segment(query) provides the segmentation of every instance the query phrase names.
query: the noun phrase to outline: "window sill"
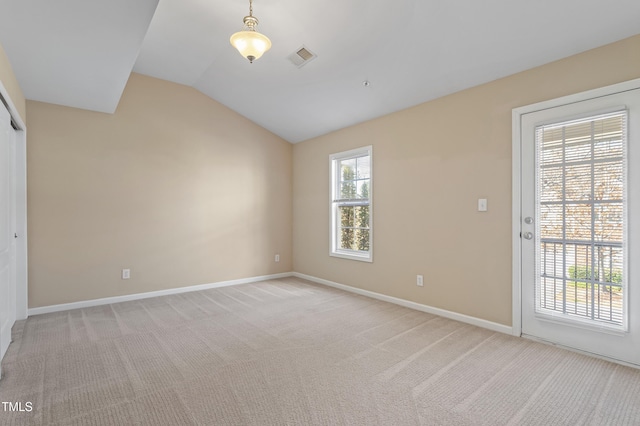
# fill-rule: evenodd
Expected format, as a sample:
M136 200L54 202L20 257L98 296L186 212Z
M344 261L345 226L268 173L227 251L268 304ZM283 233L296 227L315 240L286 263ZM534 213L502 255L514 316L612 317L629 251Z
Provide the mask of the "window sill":
M359 261L372 263L373 261L371 253L363 254L359 254L347 252L330 252L330 257L336 257L346 259Z

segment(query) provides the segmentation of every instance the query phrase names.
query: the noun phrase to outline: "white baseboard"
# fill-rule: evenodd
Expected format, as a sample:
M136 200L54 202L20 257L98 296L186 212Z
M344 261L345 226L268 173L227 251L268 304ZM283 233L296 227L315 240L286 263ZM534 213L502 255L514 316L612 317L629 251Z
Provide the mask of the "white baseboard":
M213 283L189 286L149 292L118 296L96 299L69 303L32 308L27 311L29 316L70 310L110 304L162 296L178 294L215 288L230 286L288 277L292 276L292 272L283 273L232 280L224 281Z
M402 299L338 283L312 276L295 272L283 273L232 280L149 292L103 298L48 306L31 308L27 311L29 316L70 310L149 298L177 294L223 287L289 277L293 276L320 284L332 287L417 310L455 320L506 334L512 334L512 327L478 318Z
M293 271L292 276L339 289L395 304L409 308L432 314L484 328L494 331L512 335L512 327L478 318L434 307L390 296L341 284L327 280L299 273Z

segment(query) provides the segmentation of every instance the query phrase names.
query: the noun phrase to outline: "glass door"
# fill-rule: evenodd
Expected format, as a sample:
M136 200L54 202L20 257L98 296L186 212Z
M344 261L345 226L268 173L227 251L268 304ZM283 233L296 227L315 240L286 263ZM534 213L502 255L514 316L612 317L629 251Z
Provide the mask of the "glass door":
M522 116L521 136L522 228L521 248L522 256L522 334L626 362L640 365L640 352L636 349L640 343L638 313L633 307L640 306L637 292L639 271L633 269L631 259L636 258L640 243L637 230L640 217L638 174L630 164L640 164L638 132L639 130L640 90L632 90L533 112Z

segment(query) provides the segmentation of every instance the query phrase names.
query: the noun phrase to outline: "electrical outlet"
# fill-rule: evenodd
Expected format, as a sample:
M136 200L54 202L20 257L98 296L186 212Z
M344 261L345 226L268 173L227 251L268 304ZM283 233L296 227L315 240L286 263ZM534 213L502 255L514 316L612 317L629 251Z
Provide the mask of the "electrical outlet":
M279 254L276 254L275 257L275 262L279 262L280 261L280 257Z
M121 277L123 280L130 279L130 269L122 269L122 273Z
M416 280L417 286L421 286L421 288L424 284L423 279L423 275L417 275L417 282Z

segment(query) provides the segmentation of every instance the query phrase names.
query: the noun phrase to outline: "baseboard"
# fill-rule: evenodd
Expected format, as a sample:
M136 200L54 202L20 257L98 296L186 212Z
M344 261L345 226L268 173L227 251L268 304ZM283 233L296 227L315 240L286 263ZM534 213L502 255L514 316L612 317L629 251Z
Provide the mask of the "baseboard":
M378 293L338 283L304 274L293 272L292 276L339 289L384 301L392 303L409 308L436 315L488 329L494 331L512 335L512 327L478 318L434 307Z
M320 284L332 287L417 310L455 320L506 334L512 334L512 327L478 318L426 305L338 283L312 276L295 272L283 273L232 280L218 282L142 293L96 299L41 307L31 308L27 311L29 316L111 304L116 303L177 294L223 287L289 277L293 276Z
M156 291L103 298L69 303L32 308L27 311L29 316L70 310L110 304L156 297L161 296L172 295L190 292L210 289L275 279L289 277L293 275L291 272L231 280L213 283L182 287Z

